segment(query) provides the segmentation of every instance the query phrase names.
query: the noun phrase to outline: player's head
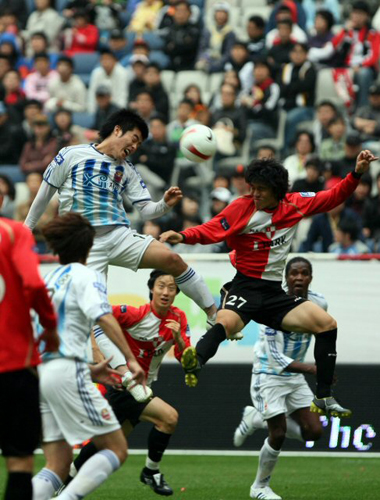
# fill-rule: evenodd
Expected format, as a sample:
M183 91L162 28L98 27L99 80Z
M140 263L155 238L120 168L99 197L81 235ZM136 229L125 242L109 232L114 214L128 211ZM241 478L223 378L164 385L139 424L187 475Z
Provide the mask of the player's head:
M176 296L180 291L177 285L173 276L163 271L159 270L153 270L151 273L147 284L149 289L149 297L156 309L168 308L172 305L174 301Z
M285 270L285 277L288 288L290 293L294 295L302 297L307 298L308 288L312 280L312 265L310 261L305 258L299 256L293 258L288 261Z
M71 212L55 218L43 227L42 232L50 247L54 253L58 255L61 264L67 264L77 262L85 264L94 240L95 234L95 230L87 219L78 213Z
M122 109L110 115L99 131L99 136L101 140L107 148L107 154L119 160L123 160L129 155L134 153L141 144L148 136L149 131L148 126L143 118L133 111L125 109Z
M288 189L289 180L287 171L280 162L273 158L263 158L261 159L255 159L247 166L245 174L245 179L251 188L251 192L255 202L256 207L260 210L277 207L279 201L283 199Z

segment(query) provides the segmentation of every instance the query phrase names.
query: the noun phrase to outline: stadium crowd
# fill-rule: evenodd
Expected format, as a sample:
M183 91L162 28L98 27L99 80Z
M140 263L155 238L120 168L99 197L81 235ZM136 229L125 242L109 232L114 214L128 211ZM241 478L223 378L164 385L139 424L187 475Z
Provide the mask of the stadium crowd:
M178 209L158 220L145 222L140 231L156 238L166 229L182 230L199 224L218 213L237 197L246 194L249 188L244 179L244 167L253 156L281 158L289 173L290 191L313 192L331 188L354 167L357 155L364 147L380 153L380 82L378 75L380 56L380 9L376 1L339 2L335 0L272 1L153 0L0 0L0 189L6 197L0 215L24 221L42 180L42 172L62 147L97 141L97 132L112 112L127 106L137 111L149 124L150 136L131 158L156 199L173 183L183 188L184 197ZM348 201L328 213L304 219L300 224L292 250L354 254L380 252L380 164L372 163L370 174L363 175L357 189ZM216 134L218 149L212 164L194 165L180 155L179 139L184 128L197 122L210 126ZM34 232L40 253L47 252L40 228L57 214L58 202L54 198ZM224 243L202 247L176 247L175 252L224 252L229 250Z

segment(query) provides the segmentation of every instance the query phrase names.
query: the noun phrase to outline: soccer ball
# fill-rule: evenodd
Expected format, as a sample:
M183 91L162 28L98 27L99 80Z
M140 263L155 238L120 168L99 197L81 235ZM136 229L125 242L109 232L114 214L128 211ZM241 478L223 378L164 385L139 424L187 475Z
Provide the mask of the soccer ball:
M200 163L204 162L212 158L215 153L217 148L217 144L215 136L213 132L209 127L200 124L196 124L186 128L183 132L180 139L180 149L183 155L189 160L193 162Z

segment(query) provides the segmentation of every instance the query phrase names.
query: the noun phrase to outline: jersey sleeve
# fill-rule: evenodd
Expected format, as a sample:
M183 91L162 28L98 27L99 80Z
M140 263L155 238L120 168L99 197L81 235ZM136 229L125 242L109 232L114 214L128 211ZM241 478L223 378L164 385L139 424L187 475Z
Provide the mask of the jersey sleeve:
M129 178L125 190L122 195L122 196L127 198L133 205L138 202L151 201L152 199L149 191L142 178L140 174L135 167L131 164L129 164Z
M318 192L319 193L309 192L291 193L286 196L286 200L289 201L296 206L303 216L309 216L321 213L327 212L344 202L355 190L359 183L360 178L355 177L351 172L346 177L331 189Z
M181 334L181 336L185 344L185 348L189 347L191 344L191 334L190 329L185 313L182 311L180 311ZM177 360L180 362L183 351L180 351L177 343L175 343L174 352L174 354Z
M70 171L70 148L62 148L59 152L55 157L50 163L43 174L43 178L45 182L58 189L62 186L69 175Z
M142 319L144 315L144 311L141 307L139 308L127 305L117 305L112 307L112 312L115 317L122 328L127 328L132 326L138 322Z
M288 357L284 353L284 333L278 330L266 327L264 331L265 350L268 357L268 360L272 369L279 375L286 369L289 364L293 362L293 359Z
M78 303L78 305L87 318L95 322L103 315L112 313L112 308L108 301L107 292L105 281L103 276L99 273L87 268L84 268L73 284L76 288L76 296Z

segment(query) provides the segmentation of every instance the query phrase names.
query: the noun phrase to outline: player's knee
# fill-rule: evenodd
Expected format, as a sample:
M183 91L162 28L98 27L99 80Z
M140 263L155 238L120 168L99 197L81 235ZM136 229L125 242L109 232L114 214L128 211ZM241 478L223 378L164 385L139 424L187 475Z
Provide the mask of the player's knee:
M171 408L167 413L165 417L165 421L163 422L162 423L162 431L167 434L172 434L174 433L178 423L178 412L173 408Z
M163 270L169 272L175 276L177 276L181 274L186 270L187 266L181 257L177 254L173 252L167 252L167 254L163 260L162 265Z
M122 445L119 446L113 450L114 452L117 456L120 462L120 465L122 465L126 460L128 456L128 451L126 446Z
M326 315L326 317L324 317L323 321L318 322L316 325L316 329L315 333L319 333L326 332L336 329L337 329L337 323L335 319L329 315Z
M322 426L315 426L310 428L302 430L302 436L305 441L316 441L320 439L322 435L323 429L322 431Z

